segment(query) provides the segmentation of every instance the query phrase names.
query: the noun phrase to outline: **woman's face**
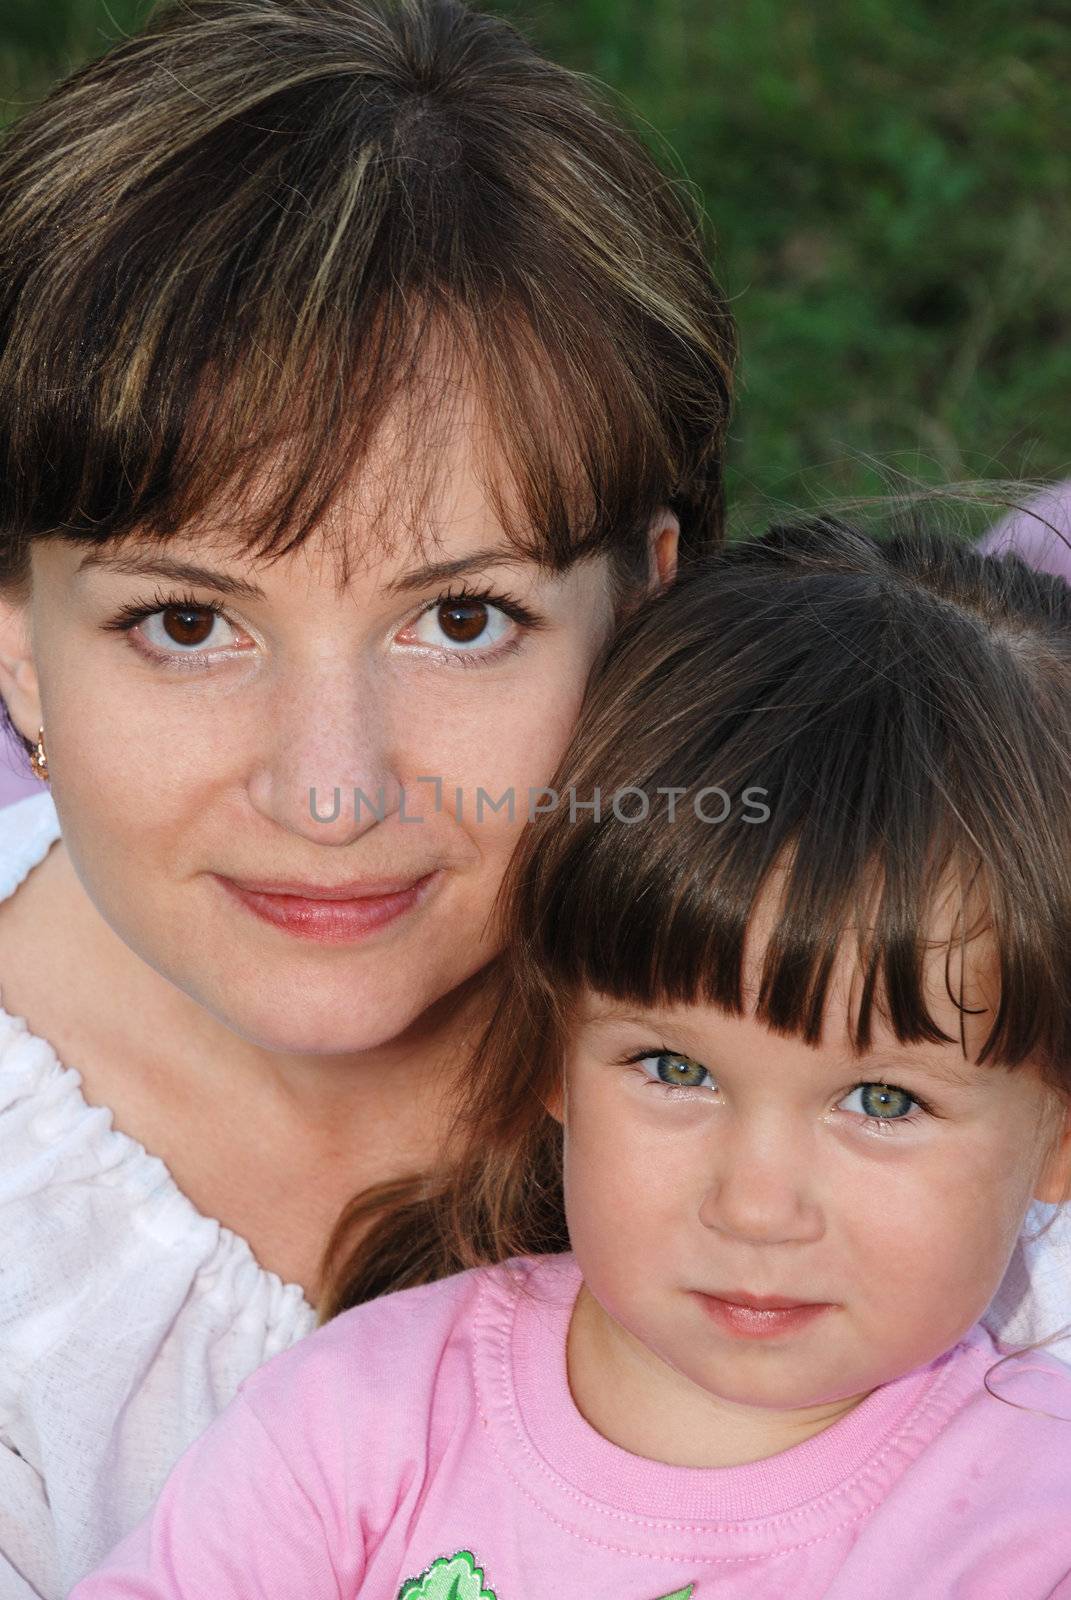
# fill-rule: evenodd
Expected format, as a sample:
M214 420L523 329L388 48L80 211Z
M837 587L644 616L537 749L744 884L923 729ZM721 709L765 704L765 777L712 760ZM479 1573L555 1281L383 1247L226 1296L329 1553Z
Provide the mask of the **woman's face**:
M12 711L25 733L44 725L53 790L71 860L92 902L129 948L236 1032L267 1049L328 1054L368 1049L400 1036L426 1009L480 969L495 952L487 917L531 792L547 781L575 720L590 666L613 622L607 560L599 557L555 575L515 556L481 486L470 435L461 427L443 446L438 488L421 502L422 555L404 533L383 547L358 510L331 512L331 534L368 553L341 588L332 544L317 537L275 564L243 560L209 533L97 552L55 539L36 545L26 612L27 661L6 686ZM315 909L296 896L250 900L235 884L345 889L349 905ZM663 573L675 530L669 526L656 541ZM175 564L210 569L202 578L174 570ZM443 597L465 594L453 611Z

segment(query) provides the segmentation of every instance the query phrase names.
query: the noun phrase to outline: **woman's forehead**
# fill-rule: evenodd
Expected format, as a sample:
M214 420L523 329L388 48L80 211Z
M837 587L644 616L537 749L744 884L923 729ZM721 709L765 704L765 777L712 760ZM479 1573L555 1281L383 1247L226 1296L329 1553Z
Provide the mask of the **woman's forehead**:
M293 447L285 441L263 455L241 482L227 484L196 518L172 532L135 529L91 554L87 565L143 564L160 557L244 575L304 572L344 589L358 573L377 573L412 589L423 569L465 563L471 570L496 558L559 565L527 514L507 453L473 381L462 372L429 374L414 379L395 397L361 457L341 477L317 519L299 537L280 544L269 514L275 512Z

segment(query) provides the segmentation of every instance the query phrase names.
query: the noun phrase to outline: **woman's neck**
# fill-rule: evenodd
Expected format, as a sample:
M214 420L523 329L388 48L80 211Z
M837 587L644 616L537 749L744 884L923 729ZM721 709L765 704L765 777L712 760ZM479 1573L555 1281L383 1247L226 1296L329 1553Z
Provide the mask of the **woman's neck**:
M485 1012L486 974L479 974L432 1006L399 1037L355 1054L299 1054L270 1051L244 1039L139 958L114 932L86 896L61 841L12 896L0 904L0 994L7 1012L25 1017L29 1028L50 1042L64 1064L79 1069L87 1102L111 1109L116 1127L163 1160L194 1205L248 1240L261 1265L315 1296L321 1251L344 1203L367 1185L423 1170L440 1151L453 1106L454 1083Z

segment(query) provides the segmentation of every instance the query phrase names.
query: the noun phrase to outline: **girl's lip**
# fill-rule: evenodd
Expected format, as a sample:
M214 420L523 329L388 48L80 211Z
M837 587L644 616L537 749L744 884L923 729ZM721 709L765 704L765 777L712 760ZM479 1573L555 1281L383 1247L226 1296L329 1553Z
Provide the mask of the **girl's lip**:
M831 1304L814 1302L763 1306L734 1301L699 1291L695 1296L710 1319L724 1331L735 1337L747 1340L762 1340L790 1334L806 1326L825 1310L832 1309Z
M707 1297L716 1299L732 1304L759 1310L796 1309L825 1303L798 1300L779 1296L762 1296L752 1295L744 1291L731 1290L722 1292L704 1291Z

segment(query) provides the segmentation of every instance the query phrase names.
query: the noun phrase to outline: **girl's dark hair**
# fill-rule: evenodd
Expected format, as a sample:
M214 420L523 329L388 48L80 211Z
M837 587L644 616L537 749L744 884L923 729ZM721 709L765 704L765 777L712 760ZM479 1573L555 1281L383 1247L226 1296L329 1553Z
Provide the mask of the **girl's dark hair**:
M341 1222L333 1244L324 1313L469 1265L568 1247L561 1192L560 1131L544 1107L556 1097L574 1000L585 987L641 1007L702 1002L740 1013L745 937L759 898L772 888L779 910L765 953L754 1011L773 1029L818 1041L835 955L855 928L862 981L850 1024L856 1049L866 1050L876 1010L903 1043L947 1039L928 1009L923 965L937 905L950 888L959 913L948 956L987 927L999 958L999 1002L978 1059L1007 1067L1036 1062L1058 1100L1071 1091L1071 590L1060 580L927 532L908 531L882 542L831 519L816 519L734 547L695 570L625 623L591 686L574 736L551 783L560 803L524 833L497 902L505 943L495 1012L476 1052L449 1170L361 1195ZM666 790L678 790L673 822Z
M141 32L74 74L9 130L0 149L0 586L25 586L32 540L59 534L91 546L130 537L163 539L202 522L260 558L288 553L316 529L389 423L389 473L377 462L367 522L391 539L434 474L438 441L464 390L475 395L501 470L488 472L487 489L511 540L554 567L606 548L632 576L644 564L646 524L662 504L679 514L685 561L721 542L722 455L735 350L733 320L707 264L700 217L686 188L667 177L586 81L543 58L512 26L456 0L166 0Z

